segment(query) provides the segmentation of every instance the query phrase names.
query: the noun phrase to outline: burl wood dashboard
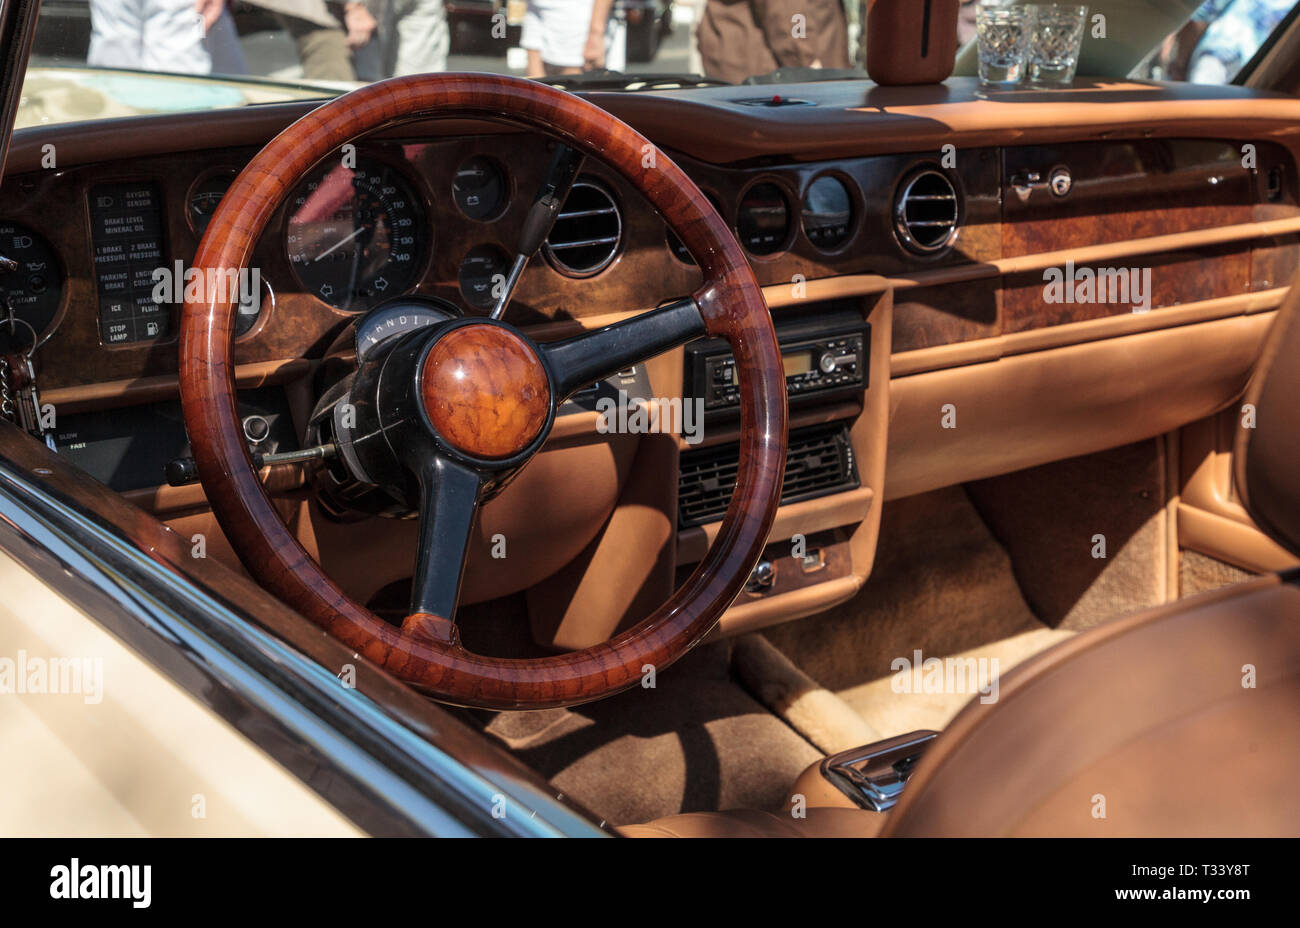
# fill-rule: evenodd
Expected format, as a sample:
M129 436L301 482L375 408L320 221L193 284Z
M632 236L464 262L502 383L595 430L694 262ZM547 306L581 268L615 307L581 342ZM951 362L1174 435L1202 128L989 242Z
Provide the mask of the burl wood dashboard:
M967 81L945 87L884 89L851 82L591 97L640 130L700 185L745 246L779 328L854 314L868 324L866 389L792 399L792 440L811 467L835 457L838 476L782 505L768 555L776 580L744 594L722 623L729 632L814 613L852 595L870 572L881 501L1157 435L1213 414L1240 394L1266 326L1300 264L1300 182L1295 154L1300 103L1238 90L1123 84L980 99ZM35 270L4 281L42 340L36 355L43 395L66 418L98 414L136 430L148 416L174 416L177 305L123 307L119 293L145 294L153 267L188 263L223 188L266 140L307 109L295 104L20 131L0 193L0 254L28 239ZM262 286L236 337L237 379L253 401L275 409L285 448L299 438L318 386L319 361L368 309L399 295L441 300L468 314L487 312L491 279L506 266L550 154L548 140L482 122L413 123L364 140L318 170L271 220L254 255ZM472 552L464 589L468 602L525 590L538 640L582 647L643 615L702 554L718 523L685 518L678 504L705 453L736 441L736 422L714 415L698 443L679 436L604 435L588 407L561 417L550 446L480 519L482 549L501 533L520 551L507 584ZM700 274L651 208L611 170L589 160L549 247L525 270L506 318L543 340L607 323L691 292ZM413 529L408 524L336 524L315 510L298 471L267 474L309 548L363 601L410 576ZM114 472L121 489L183 530L215 533L200 489ZM648 362L636 383L657 397L683 397L692 384L681 349ZM354 248L346 224L364 215L384 226L385 240ZM340 552L373 543L377 557L362 571ZM1045 288L1053 273L1069 274L1070 296L1057 299ZM342 287L332 265L351 261ZM156 467L158 448L134 458ZM1102 289L1073 290L1085 278Z

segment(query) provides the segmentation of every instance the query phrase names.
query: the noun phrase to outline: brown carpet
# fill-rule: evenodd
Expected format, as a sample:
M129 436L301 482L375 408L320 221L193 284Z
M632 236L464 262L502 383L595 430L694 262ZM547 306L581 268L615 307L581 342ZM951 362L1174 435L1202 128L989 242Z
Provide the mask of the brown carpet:
M783 811L790 787L803 770L823 754L755 700L731 678L731 643L724 641L702 647L658 675L655 689L635 689L605 700L573 708L526 712L475 713L485 730L556 787L615 825L641 823L675 813L740 808Z
M882 733L843 699L818 684L799 669L759 632L736 639L733 651L733 671L750 693L826 755L833 754L882 740Z
M736 808L784 811L790 787L800 773L824 754L752 697L733 677L732 642L723 641L699 647L658 675L654 689L638 688L608 699L573 708L522 712L451 710L499 742L554 786L611 824L635 824L678 813ZM552 653L532 643L525 596L517 595L462 608L457 621L468 649L502 657L528 658ZM372 603L372 607L401 618L409 589L393 589Z
M920 649L926 657L951 655L1044 626L1033 615L1016 584L1007 552L997 544L960 488L952 488L890 502L883 507L880 545L872 575L861 591L851 600L823 614L765 630L764 635L805 673L832 691L841 691L891 674L891 661Z
M1081 629L1164 601L1166 585L1165 463L1159 442L1153 440L972 483L966 488L973 503L999 542L1009 552L1020 588L1037 617L1054 628ZM1106 558L1093 557L1095 535L1105 536Z
M900 685L907 679L906 673L876 680L842 690L838 695L842 702L877 730L892 736L920 730L943 730L967 703L977 698L996 700L998 693L991 685L986 695L962 688L951 691L930 692ZM1076 634L1068 630L1042 627L953 655L944 655L988 670L990 682L998 680L1019 664Z
M1185 597L1246 581L1256 576L1251 572L1200 553L1184 549L1180 554L1179 575L1179 597Z

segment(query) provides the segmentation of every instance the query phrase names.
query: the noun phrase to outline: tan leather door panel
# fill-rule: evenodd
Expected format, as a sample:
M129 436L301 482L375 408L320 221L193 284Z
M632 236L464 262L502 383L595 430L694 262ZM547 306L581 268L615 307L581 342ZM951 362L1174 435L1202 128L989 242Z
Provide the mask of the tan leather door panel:
M1277 571L1297 566L1300 562L1261 531L1241 504L1233 484L1233 440L1239 417L1250 413L1236 403L1220 414L1194 423L1182 429L1179 436L1181 491L1177 509L1179 548L1198 552L1253 572Z

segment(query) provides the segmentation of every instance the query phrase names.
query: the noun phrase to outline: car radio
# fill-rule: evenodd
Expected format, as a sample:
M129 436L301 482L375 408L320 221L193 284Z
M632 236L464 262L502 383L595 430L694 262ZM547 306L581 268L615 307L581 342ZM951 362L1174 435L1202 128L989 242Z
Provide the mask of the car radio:
M856 309L824 313L797 321L778 323L776 327L786 376L789 401L793 404L812 398L820 401L861 393L869 384L870 325ZM686 348L686 393L703 399L706 415L739 409L739 382L736 362L726 341L714 339L690 344Z

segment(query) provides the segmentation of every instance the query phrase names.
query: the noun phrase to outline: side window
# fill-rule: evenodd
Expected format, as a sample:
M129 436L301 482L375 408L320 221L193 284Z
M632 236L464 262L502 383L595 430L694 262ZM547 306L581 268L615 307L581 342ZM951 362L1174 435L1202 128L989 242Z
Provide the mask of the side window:
M1208 84L1230 84L1297 4L1297 0L1205 0L1182 27L1167 38L1133 73L1134 77Z

